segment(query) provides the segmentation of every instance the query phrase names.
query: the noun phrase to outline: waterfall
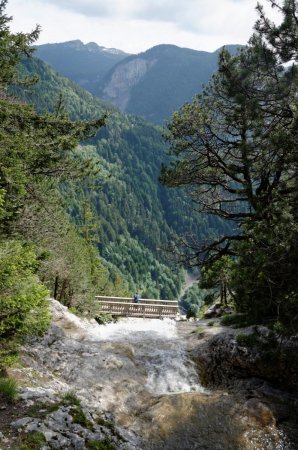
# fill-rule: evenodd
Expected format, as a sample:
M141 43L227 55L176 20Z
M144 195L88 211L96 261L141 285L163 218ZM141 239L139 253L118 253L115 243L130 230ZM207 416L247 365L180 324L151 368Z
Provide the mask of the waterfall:
M187 392L207 392L200 384L193 362L188 359L184 341L178 338L175 321L170 319L148 319L128 318L115 323L102 326L93 331L92 338L93 341L128 344L133 347L134 357L134 361L147 371L147 379L145 387L152 395L162 395Z
M205 390L201 385L194 365L188 356L186 334L190 338L189 331L183 335L179 326L179 337L176 322L170 319L151 319L127 318L105 325L98 325L95 320L80 319L72 314L58 302L52 300L53 326L50 333L35 348L35 364L39 363L47 371L49 383L53 383L52 378L55 373L55 386L66 385L68 390L74 390L79 396L96 410L113 416L117 425L140 439L138 450L257 450L293 450L281 430L276 427L275 420L268 407L260 402L259 398L247 399L246 391ZM193 334L191 340L196 345L197 334Z

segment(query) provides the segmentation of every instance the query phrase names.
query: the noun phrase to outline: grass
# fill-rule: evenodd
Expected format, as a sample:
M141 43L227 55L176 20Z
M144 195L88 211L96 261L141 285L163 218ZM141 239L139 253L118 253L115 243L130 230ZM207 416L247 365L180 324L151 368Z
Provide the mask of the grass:
M69 391L67 392L61 396L61 402L64 406L68 406L73 405L80 406L81 404L81 400L79 399L74 391Z
M15 445L10 449L12 450L40 450L46 443L46 441L44 435L40 432L33 432L31 433L22 433L22 434L18 439L17 446Z
M5 377L1 377L0 380L0 393L2 394L6 401L12 403L16 400L18 391L16 381L10 378Z
M70 413L73 419L73 422L78 424L81 425L81 426L91 430L93 429L93 425L92 422L87 419L83 411L81 406L76 406L70 409Z
M240 328L249 325L248 321L247 323L247 319L244 315L235 313L236 314L231 314L223 316L221 319L221 324L225 326L232 326L236 328Z
M88 449L99 450L116 450L116 448L107 440L103 441L87 440L86 445Z
M205 332L206 331L204 327L199 327L192 331L193 334L201 334Z

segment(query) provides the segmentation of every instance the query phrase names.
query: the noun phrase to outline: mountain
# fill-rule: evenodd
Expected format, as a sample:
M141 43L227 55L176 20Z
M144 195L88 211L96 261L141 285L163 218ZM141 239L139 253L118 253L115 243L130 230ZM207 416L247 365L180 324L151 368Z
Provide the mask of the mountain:
M172 268L168 256L161 250L178 234L193 233L203 238L224 225L190 211L191 207L189 201L181 191L169 190L160 185L158 180L161 163L167 160L167 149L162 137L160 128L151 124L140 117L121 113L114 107L96 98L69 80L61 77L39 59L32 59L23 63L20 69L22 77L35 73L39 76L40 81L37 85L18 92L25 100L34 104L39 111L54 110L59 100L60 93L63 93L65 111L74 119L87 119L100 117L104 112L108 112L107 126L99 130L97 136L79 149L80 157L92 158L99 163L100 170L91 187L83 181L75 187L65 184L61 188L67 200L67 208L74 222L81 228L84 224L84 211L91 211L98 229L99 239L97 246L102 257L110 264L118 269L127 282L131 293L137 288L141 290L144 296L164 298L177 298L183 281L181 270Z
M78 40L61 43L47 44L37 46L35 55L44 61L62 75L69 78L92 93L98 90L98 85L102 79L110 70L113 66L129 55L121 50L99 46L93 42L85 44Z
M124 111L139 115L155 123L161 123L169 118L173 112L180 108L186 101L190 101L196 93L201 92L203 84L207 84L213 73L217 70L218 51L211 53L183 48L172 45L159 45L144 52L124 59L114 67L103 81L102 88L97 95L110 102ZM237 46L229 46L230 51L234 52Z
M37 47L37 56L50 65L58 72L76 82L96 96L114 105L122 111L139 115L156 124L161 124L186 102L191 100L195 94L201 91L202 85L208 83L212 74L216 71L219 49L212 53L185 48L181 48L174 45L159 45L137 55L127 55L122 52L116 54L92 43L85 45L79 41L72 41L61 44L49 44ZM235 45L225 46L231 53L235 53L239 46Z

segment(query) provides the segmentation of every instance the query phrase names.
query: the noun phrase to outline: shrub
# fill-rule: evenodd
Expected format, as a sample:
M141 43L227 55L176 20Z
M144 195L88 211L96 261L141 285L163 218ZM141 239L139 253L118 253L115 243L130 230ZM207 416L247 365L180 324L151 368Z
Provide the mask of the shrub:
M71 405L81 406L81 401L76 395L74 391L69 391L62 395L61 399L61 403L66 406Z
M40 283L35 273L37 269L37 261L36 256L32 248L25 244L17 241L10 241L0 244L0 315L1 319L0 326L0 338L5 339L18 338L27 335L33 335L41 333L46 329L49 323L49 317L47 300L48 292L46 288Z
M12 402L16 399L17 395L17 384L15 380L11 379L12 378L1 377L0 380L0 392L8 402Z
M237 328L238 327L243 327L249 325L245 316L241 314L227 314L229 315L224 315L221 319L221 324L225 326L233 326Z
M236 337L236 341L238 344L238 345L246 347L252 347L258 344L259 343L258 338L259 337L255 334L253 333L251 334L238 334Z
M101 325L104 324L109 323L113 321L113 319L111 315L107 313L98 313L95 318L96 322Z

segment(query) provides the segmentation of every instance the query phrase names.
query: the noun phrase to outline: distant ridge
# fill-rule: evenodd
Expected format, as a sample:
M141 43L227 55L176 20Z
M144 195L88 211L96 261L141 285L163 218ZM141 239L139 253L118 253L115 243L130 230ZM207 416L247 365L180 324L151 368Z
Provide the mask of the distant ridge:
M98 91L98 84L114 65L129 55L121 50L113 48L107 48L92 42L85 44L79 40L74 40L61 43L46 44L37 46L35 55L52 67L56 71L65 77L69 78L92 93L94 93L94 89Z
M80 39L68 42L38 46L36 56L40 58L47 63L59 73L71 79L99 98L103 99L117 107L122 111L139 115L154 123L160 124L169 119L172 113L178 109L186 102L191 100L195 94L201 92L203 84L207 84L217 67L218 56L220 48L213 52L200 51L167 44L161 44L153 47L144 52L134 55L129 55L117 49L110 49L100 46L93 42L84 45ZM227 45L226 47L231 53L235 53L239 45Z

